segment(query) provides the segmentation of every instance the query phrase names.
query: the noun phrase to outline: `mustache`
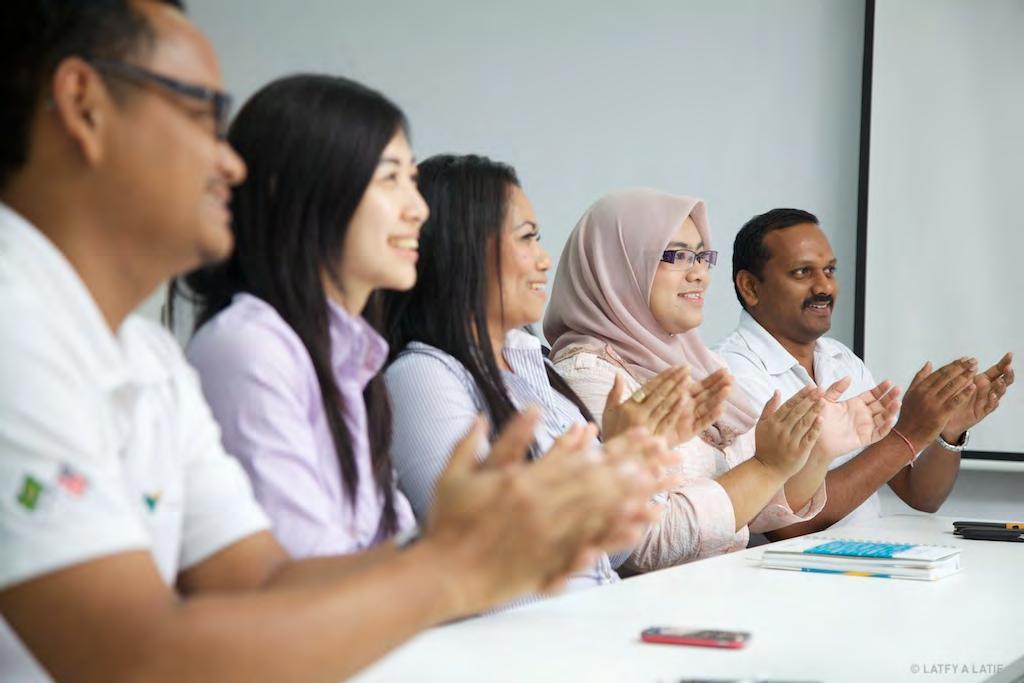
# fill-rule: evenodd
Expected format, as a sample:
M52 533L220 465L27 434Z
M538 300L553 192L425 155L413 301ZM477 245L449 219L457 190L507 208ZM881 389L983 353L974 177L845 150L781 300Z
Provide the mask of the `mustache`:
M824 295L816 295L809 298L804 301L803 306L805 308L813 304L828 304L830 307L834 307L834 297L822 294Z

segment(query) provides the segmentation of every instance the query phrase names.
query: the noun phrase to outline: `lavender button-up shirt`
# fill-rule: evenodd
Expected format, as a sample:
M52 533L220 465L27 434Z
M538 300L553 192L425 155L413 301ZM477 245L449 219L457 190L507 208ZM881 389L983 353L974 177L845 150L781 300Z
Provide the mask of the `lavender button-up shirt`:
M346 412L345 416L360 477L354 503L346 494L311 358L295 332L268 303L248 294L235 295L231 305L203 326L190 342L185 353L199 373L204 393L221 428L224 448L240 460L252 482L255 494L270 518L276 537L295 558L356 552L385 540L377 535L383 500L374 480L367 434L367 417L362 392L386 360L387 344L364 320L331 303L330 313L331 363ZM397 490L395 497L400 532L415 524L407 499Z

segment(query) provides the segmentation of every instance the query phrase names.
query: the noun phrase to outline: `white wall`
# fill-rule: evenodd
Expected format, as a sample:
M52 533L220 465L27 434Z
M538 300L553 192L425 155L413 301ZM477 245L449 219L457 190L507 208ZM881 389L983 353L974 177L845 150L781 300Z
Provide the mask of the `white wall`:
M544 243L556 260L567 235L586 207L605 192L626 186L647 185L706 198L717 248L723 253L706 311L705 340L715 342L734 327L739 310L730 283L731 240L749 216L779 205L801 206L819 214L843 264L840 280L845 291L836 312L834 335L851 344L863 18L864 2L845 0L792 0L768 3L755 0L642 0L626 4L526 1L511 3L448 0L375 2L252 0L188 0L190 16L208 33L220 53L226 82L241 101L270 79L292 72L310 70L344 74L379 89L401 105L411 120L416 151L420 159L439 152L482 153L515 165L540 218Z

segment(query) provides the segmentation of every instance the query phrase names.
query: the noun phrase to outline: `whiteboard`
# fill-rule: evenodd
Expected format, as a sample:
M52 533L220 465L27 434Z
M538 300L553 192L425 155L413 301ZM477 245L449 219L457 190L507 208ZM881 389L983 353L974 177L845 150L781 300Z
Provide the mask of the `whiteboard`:
M1014 351L1019 376L1024 359L1024 178L1024 2L1016 0L877 0L875 4L866 223L862 228L866 243L863 297L864 358L877 379L889 378L904 386L926 359L939 365L962 355L975 355L986 368L1008 351ZM1024 456L1024 381L1009 390L1001 407L973 432L970 450Z

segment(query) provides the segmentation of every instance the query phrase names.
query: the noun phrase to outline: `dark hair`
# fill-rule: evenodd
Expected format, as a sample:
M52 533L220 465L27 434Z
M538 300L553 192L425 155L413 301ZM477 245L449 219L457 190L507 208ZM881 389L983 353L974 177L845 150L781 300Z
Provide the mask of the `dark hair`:
M496 433L517 412L503 381L487 326L487 248L493 243L493 268L501 269L501 233L509 208L510 190L520 185L516 172L511 166L480 156L437 155L419 163L419 189L429 208L429 218L422 227L416 286L409 292L385 292L382 331L389 341L392 361L412 340L428 344L451 355L468 370L482 394L490 415L492 433ZM584 404L550 365L546 363L548 381L554 389L574 403L588 421L593 419ZM443 305L446 312L439 314L438 308Z
M735 293L742 307L746 310L747 306L739 290L737 283L738 273L743 270L749 271L759 279L762 279L764 266L771 256L763 243L765 235L773 231L807 223L819 224L817 217L813 214L803 210L790 208L777 208L753 217L747 221L737 234L733 243L732 274Z
M0 102L4 103L0 111L0 188L5 187L12 175L28 161L31 124L37 108L48 91L48 82L59 64L68 57L78 56L84 59L105 59L117 61L152 50L156 34L144 17L132 8L130 0L4 0L0 5ZM161 0L165 4L183 9L183 4L176 0Z
M248 165L247 179L234 191L231 206L236 247L227 261L195 271L184 277L189 293L182 293L196 302L196 330L228 305L236 293L247 292L271 305L299 337L310 356L321 391L324 410L340 466L342 482L354 506L359 475L352 448L351 436L344 420L345 406L334 376L330 358L329 305L321 277L325 272L341 290L338 270L348 226L379 163L382 152L396 133L408 131L407 121L399 108L379 93L349 79L319 75L296 75L272 82L255 94L243 107L229 129L228 140ZM379 372L364 390L374 477L385 503L378 533L390 535L396 528L392 466L389 454L391 438L391 413L382 376ZM366 315L372 320L379 306L374 293L367 304Z

